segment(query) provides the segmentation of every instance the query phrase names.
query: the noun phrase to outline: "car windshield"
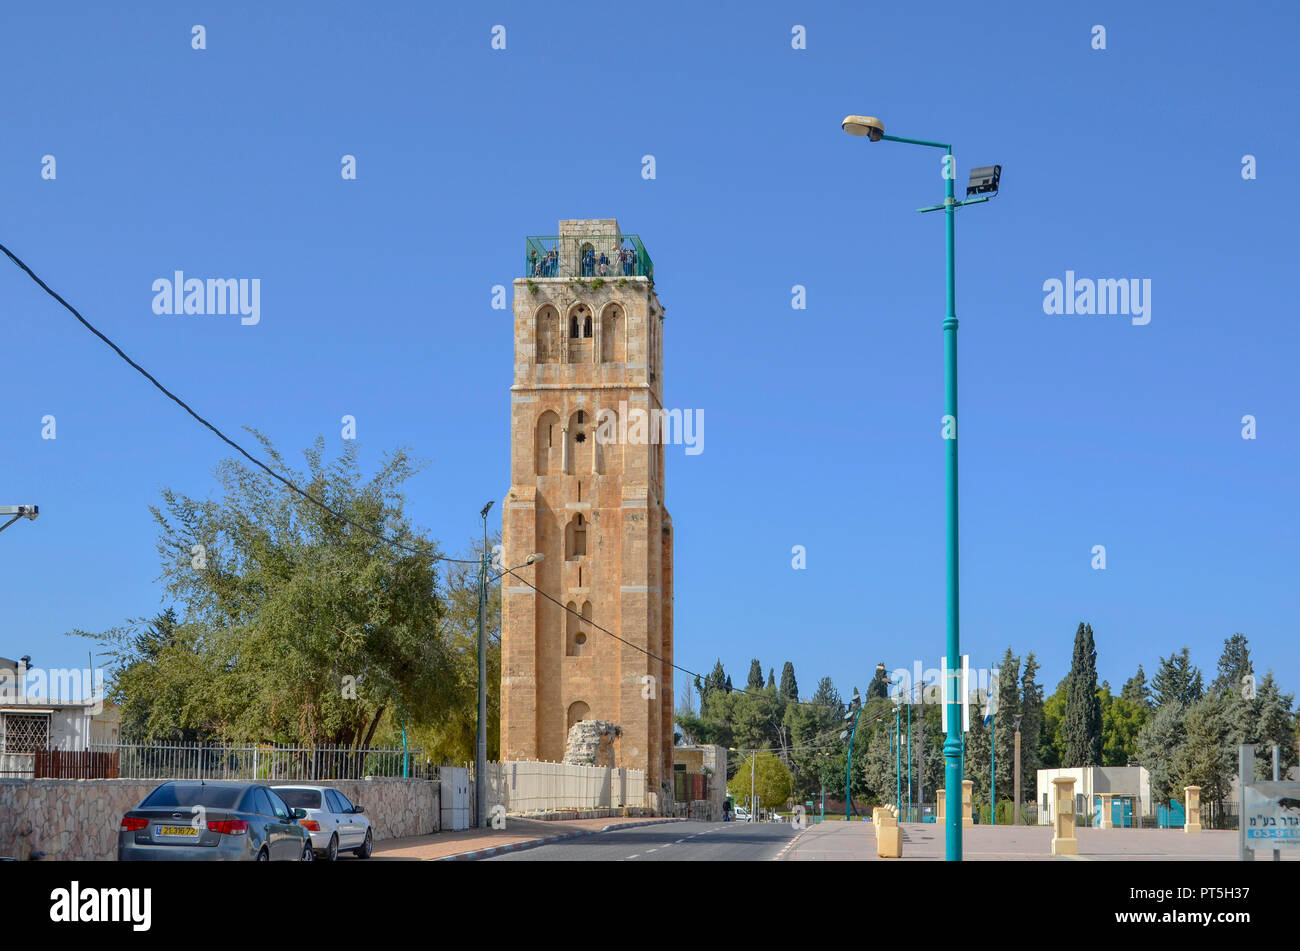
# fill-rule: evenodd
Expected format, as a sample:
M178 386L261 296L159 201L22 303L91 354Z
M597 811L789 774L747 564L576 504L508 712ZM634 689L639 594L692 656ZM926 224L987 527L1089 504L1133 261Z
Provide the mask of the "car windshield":
M277 787L273 791L291 808L321 809L321 794L318 790Z
M219 786L194 783L167 783L154 790L141 804L141 808L160 807L188 807L198 805L210 808L234 809L245 789L238 786Z

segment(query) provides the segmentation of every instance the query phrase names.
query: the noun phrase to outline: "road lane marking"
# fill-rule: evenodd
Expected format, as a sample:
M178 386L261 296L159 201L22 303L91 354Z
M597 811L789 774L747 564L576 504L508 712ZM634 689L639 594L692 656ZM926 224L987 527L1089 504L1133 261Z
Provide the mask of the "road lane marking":
M629 859L634 859L638 857L639 857L640 853L639 853L631 855L626 858Z

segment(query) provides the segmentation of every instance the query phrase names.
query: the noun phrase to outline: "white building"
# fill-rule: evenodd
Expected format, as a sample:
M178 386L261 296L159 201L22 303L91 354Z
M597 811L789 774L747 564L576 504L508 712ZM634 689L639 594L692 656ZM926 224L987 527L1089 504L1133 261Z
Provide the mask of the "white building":
M1116 820L1121 815L1126 801L1135 825L1145 816L1154 815L1155 810L1151 798L1149 774L1144 766L1111 767L1094 766L1068 769L1037 769L1037 787L1039 794L1038 825L1050 825L1055 811L1055 787L1052 780L1057 778L1074 777L1075 813L1084 816L1095 816L1100 803L1099 794L1112 793L1119 806L1115 814Z
M102 696L75 700L61 696L58 689L53 700L48 688L35 695L29 694L29 687L34 679L39 683L46 682L45 671L34 677L28 656L15 661L0 656L0 778L21 778L33 775L35 754L44 750L85 751L91 740L93 719L102 711Z

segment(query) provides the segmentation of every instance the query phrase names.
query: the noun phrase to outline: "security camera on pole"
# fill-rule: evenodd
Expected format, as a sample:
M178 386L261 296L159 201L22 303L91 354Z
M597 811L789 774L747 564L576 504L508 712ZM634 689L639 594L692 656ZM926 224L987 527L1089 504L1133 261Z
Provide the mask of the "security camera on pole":
M1 532L17 521L23 518L35 521L39 514L39 505L10 505L8 506L0 506L0 519L9 516L9 520L0 525Z

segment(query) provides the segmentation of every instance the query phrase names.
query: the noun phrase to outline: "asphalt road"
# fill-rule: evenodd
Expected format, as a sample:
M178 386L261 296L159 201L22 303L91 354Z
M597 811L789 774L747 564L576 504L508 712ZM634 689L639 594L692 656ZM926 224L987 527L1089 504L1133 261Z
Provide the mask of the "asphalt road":
M483 861L766 861L774 859L796 833L789 822L719 823L680 822L661 824L594 834L494 857Z

